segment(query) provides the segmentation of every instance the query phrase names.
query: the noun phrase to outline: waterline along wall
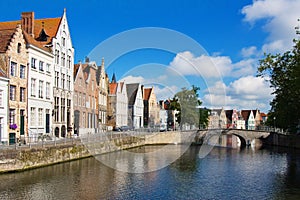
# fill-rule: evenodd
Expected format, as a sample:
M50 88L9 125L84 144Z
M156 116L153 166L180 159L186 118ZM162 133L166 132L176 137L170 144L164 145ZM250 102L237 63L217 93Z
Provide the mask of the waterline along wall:
M179 132L171 132L155 133L144 135L136 135L136 136L124 134L115 134L110 137L104 139L97 134L92 135L71 144L62 144L55 146L42 146L35 148L4 149L0 150L0 173L20 171L59 163L88 157L94 155L107 153L115 151L137 147L145 145L164 144L178 144L182 142L187 142L191 139L190 134L183 134Z

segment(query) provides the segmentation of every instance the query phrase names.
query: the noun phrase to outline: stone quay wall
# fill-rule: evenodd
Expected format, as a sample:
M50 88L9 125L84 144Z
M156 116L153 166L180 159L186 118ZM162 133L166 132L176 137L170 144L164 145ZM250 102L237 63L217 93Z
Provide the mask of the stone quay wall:
M137 147L146 145L165 144L178 144L190 140L189 134L182 134L181 132L169 131L165 132L146 134L139 134L134 136L125 134L113 134L105 139L101 138L96 134L74 142L74 141L70 144L58 144L55 146L50 146L45 143L43 146L29 147L28 145L18 148L4 149L0 149L0 173L13 172L21 171L41 167L88 157L101 154Z
M279 146L293 148L300 148L300 136L298 135L290 135L280 134L272 132L271 132L269 136L265 139L263 139L263 143L264 145Z

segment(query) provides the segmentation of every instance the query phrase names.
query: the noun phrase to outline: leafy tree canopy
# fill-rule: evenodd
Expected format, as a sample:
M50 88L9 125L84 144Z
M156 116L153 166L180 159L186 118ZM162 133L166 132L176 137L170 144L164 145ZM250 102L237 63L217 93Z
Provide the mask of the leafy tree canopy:
M180 112L176 115L177 121L181 126L181 128L183 124L186 124L198 126L199 124L199 106L203 103L199 100L199 96L198 92L201 88L194 86L193 85L191 89L183 88L180 92L176 93L171 101L169 108L173 110L176 110Z
M266 54L264 59L260 60L260 64L258 68L258 76L266 77L270 84L270 85L274 90L273 94L275 95L274 99L270 102L271 108L268 118L267 124L281 128L286 129L292 133L296 133L299 129L300 119L300 56L300 40L294 40L294 46L291 50L281 54L271 55L273 54Z

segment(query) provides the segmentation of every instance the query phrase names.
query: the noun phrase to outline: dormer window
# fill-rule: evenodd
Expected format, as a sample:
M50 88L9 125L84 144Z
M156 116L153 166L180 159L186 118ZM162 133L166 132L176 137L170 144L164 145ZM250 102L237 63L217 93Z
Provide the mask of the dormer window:
M35 39L38 41L46 42L49 36L47 35L44 29L44 21L42 25L43 27L40 33L38 38Z

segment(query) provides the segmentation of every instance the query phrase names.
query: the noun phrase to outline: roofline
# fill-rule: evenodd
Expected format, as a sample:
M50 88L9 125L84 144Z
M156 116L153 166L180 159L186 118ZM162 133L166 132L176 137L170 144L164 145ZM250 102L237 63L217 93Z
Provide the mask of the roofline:
M54 54L51 53L46 51L47 50L41 49L41 48L34 45L35 44L27 43L26 47L27 45L27 48L33 48L33 49L38 51L42 53L44 53L53 58L54 58Z

